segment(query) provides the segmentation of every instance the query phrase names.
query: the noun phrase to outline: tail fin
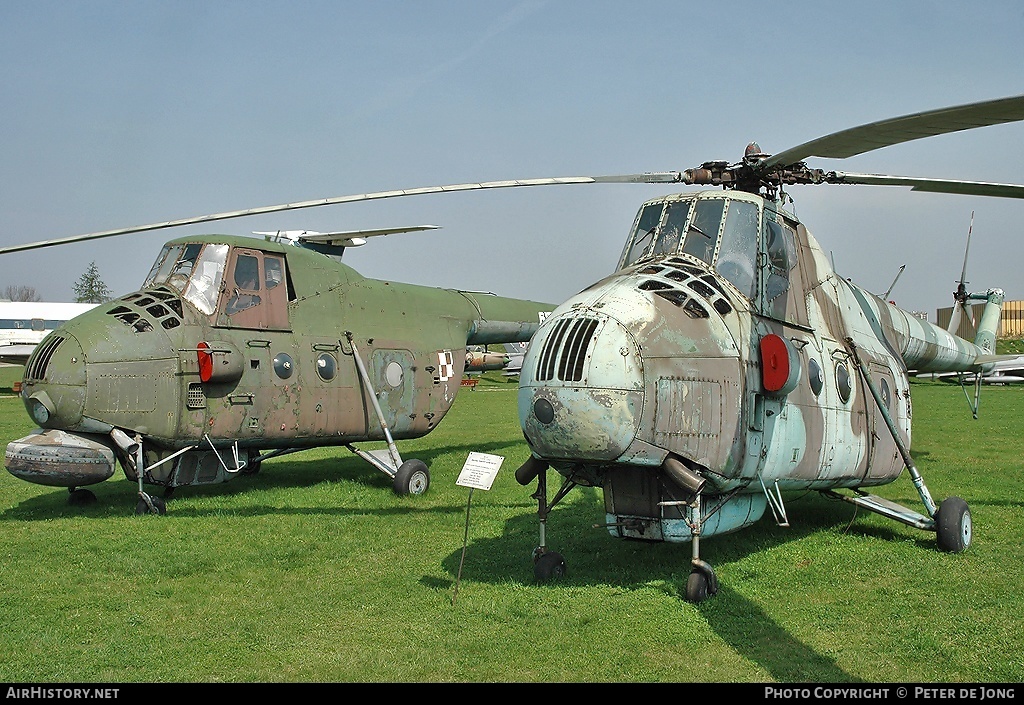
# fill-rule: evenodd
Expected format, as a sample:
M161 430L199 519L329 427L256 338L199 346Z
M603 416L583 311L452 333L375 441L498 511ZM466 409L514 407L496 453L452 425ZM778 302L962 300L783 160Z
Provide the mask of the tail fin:
M1005 297L1004 292L1000 289L990 289L983 298L986 302L979 323L974 343L987 354L994 354L996 345L996 334L1001 317L1001 312Z

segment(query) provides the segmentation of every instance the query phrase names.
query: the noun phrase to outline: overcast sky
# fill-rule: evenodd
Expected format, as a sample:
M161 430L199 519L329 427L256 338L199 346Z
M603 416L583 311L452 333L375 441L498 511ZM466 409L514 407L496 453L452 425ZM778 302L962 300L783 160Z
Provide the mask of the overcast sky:
M505 1L134 1L0 0L0 247L224 211L381 190L507 179L681 170L715 158L735 162L752 139L770 154L842 129L908 113L1024 93L1024 5L1017 0L860 2ZM46 300L73 301L73 285L93 260L106 284L118 295L138 289L165 240L188 233L291 229L330 230L434 224L441 230L388 236L346 253L345 260L368 277L477 290L557 303L611 272L640 203L681 187L642 185L576 185L434 195L288 212L0 256L0 285L32 285ZM906 188L869 186L792 187L796 212L845 276L878 293L907 265L891 296L905 309L929 311L950 305L974 212L968 279L971 290L1003 287L1009 299L1022 299L1022 200L914 193ZM857 172L1024 183L1024 122L925 139L848 159L811 162L813 166Z

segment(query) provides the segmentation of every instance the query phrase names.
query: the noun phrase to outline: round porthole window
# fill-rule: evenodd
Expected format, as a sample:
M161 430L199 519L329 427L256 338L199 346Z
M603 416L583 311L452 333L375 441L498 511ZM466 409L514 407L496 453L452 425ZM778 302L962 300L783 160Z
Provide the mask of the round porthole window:
M880 394L883 403L886 409L891 409L890 403L891 397L890 389L886 379L882 378L880 386Z
M392 361L386 366L385 373L385 379L388 385L394 388L401 386L404 376L404 372L402 367L399 363Z
M334 357L328 353L323 353L317 358L316 367L318 375L323 381L330 381L335 377L337 369L337 363Z
M294 367L292 359L287 353L279 353L274 357L273 366L275 372L280 379L287 379L291 377L293 373Z
M808 375L811 388L815 396L818 396L822 390L824 382L823 371L820 364L816 359L810 358L808 362Z
M838 363L836 367L836 383L840 398L844 403L848 402L852 391L852 381L850 373L847 367L844 363Z

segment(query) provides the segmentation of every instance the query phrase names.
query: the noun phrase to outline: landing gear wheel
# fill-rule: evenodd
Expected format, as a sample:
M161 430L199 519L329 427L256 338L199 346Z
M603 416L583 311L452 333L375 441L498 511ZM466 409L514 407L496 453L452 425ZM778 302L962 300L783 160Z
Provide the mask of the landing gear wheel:
M426 465L421 460L412 459L402 463L393 479L393 491L399 495L421 495L427 491L430 481L429 472Z
M709 564L702 563L694 567L688 578L686 588L686 600L694 604L699 603L716 594L718 590L718 584L717 577Z
M162 515L166 515L166 503L161 497L150 496L149 501L153 504L151 509L145 498L140 497L136 507L136 515L155 514Z
M261 461L257 460L253 461L248 461L245 466L241 469L240 474L246 476L256 475L260 471L261 465Z
M546 582L564 577L566 573L566 564L562 555L556 552L545 552L536 557L535 561L534 570L536 580L542 582Z
M75 488L69 488L68 503L73 506L83 506L95 503L97 498L93 492L87 489Z
M952 553L959 553L965 550L971 543L973 527L970 511L966 502L958 497L949 497L941 503L935 516L935 523L937 535L937 543L940 550Z

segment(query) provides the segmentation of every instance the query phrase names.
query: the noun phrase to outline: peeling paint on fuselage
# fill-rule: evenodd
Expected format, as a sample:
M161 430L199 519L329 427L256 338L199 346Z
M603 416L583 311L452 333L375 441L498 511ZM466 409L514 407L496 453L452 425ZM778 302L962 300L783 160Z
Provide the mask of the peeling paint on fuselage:
M520 376L519 418L533 453L563 474L604 487L608 521L614 533L642 538L690 537L676 526L662 530L661 520L681 520L680 510L658 504L686 495L660 468L668 455L680 460L708 481L703 500L709 506L735 492L763 496L762 482L783 492L878 485L896 480L904 466L898 448L851 354L851 339L903 441L909 448L911 413L908 367L971 369L982 349L908 314L835 275L819 245L802 224L755 195L729 192L705 192L664 198L666 209L683 199L728 201L757 204L759 226L749 232L759 268L749 297L716 270L713 257L688 255L684 248L655 255L657 236L638 260L625 262L632 245L627 241L622 269L560 305L533 336ZM764 381L779 362L761 360L761 340L773 336L789 355L781 373L790 373L781 391L769 389ZM721 531L730 531L760 518L765 504L744 499L736 521L722 521ZM590 319L599 322L585 341L565 336ZM772 252L773 237L784 237L787 245Z

